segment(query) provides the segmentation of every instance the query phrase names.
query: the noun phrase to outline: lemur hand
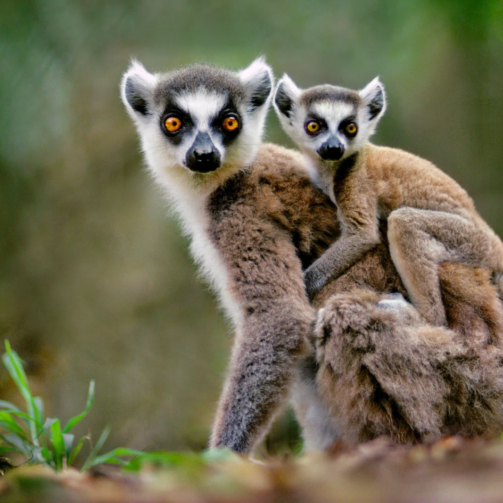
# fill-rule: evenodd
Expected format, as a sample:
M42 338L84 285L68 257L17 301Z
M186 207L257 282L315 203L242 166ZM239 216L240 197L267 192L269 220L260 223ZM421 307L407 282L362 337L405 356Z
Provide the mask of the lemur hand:
M328 282L330 278L315 262L305 271L304 276L305 287L309 300L312 301L317 294L321 291Z

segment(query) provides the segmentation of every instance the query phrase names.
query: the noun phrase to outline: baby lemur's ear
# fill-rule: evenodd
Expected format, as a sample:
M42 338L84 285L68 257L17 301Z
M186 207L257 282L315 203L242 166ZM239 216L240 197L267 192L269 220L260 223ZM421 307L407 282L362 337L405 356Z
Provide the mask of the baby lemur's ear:
M142 64L137 61L133 60L130 66L123 76L121 84L121 94L122 100L128 112L134 120L147 116L151 113L150 106L152 99L154 89L157 82L157 77L146 70Z
M279 116L283 115L290 119L294 106L298 103L298 99L301 91L287 74L284 74L277 85L274 98L274 106Z
M368 109L369 116L369 120L379 119L384 113L386 109L386 99L384 87L377 76L364 88L359 92L364 104Z
M260 57L255 60L246 68L239 72L239 77L247 92L248 96L250 113L258 108L263 106L270 98L273 85L273 74L269 65L267 65L263 57Z

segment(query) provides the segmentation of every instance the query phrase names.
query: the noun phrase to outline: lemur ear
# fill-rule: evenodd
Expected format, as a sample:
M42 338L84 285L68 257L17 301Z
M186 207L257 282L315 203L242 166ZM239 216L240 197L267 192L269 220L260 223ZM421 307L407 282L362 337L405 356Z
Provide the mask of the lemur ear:
M287 74L284 74L277 85L274 98L274 107L278 113L290 118L292 111L298 100L301 91Z
M267 65L263 57L260 57L255 60L246 68L239 72L239 77L247 92L249 101L249 108L251 112L264 105L270 97L273 85L273 74L269 65Z
M121 97L123 102L131 116L135 119L142 115L144 117L150 114L149 106L152 98L154 88L157 82L157 77L146 70L142 64L137 61L133 60L129 68L125 73L122 79L121 86Z
M369 113L369 120L373 120L383 115L386 109L386 99L384 87L377 76L364 88L359 93Z

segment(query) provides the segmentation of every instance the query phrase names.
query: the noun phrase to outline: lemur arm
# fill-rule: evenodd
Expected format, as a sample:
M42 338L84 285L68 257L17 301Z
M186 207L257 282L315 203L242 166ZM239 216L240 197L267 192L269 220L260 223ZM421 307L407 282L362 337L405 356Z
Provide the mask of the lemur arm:
M271 422L288 397L290 387L298 361L305 348L305 337L313 328L314 318L305 306L299 306L295 299L286 298L270 302L266 312L261 313L244 320L236 335L229 370L219 404L211 438L211 446L220 447L227 447L237 452L247 453L261 440Z
M337 213L341 228L341 237L329 247L327 251L308 268L305 273L305 283L308 296L311 300L319 293L328 282L338 277L359 260L370 250L380 242L379 227L377 216L377 195L364 169L360 169L355 172L351 172L342 180L335 179L334 192L337 208Z
M239 319L229 368L214 424L210 445L216 447L227 447L237 452L248 453L262 437L273 418L287 398L297 362L306 349L306 339L314 326L314 313L305 294L301 265L288 233L270 221L233 207L227 218L220 219L212 225L213 241L224 259L229 274L228 285L231 294L239 307Z

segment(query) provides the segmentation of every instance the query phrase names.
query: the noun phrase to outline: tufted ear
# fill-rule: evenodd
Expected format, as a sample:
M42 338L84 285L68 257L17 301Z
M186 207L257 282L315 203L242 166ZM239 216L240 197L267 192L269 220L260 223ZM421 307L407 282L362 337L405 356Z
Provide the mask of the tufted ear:
M144 117L150 114L150 104L152 99L154 88L157 82L157 77L146 70L142 64L135 60L133 60L129 68L125 73L122 79L121 86L121 94L122 100L126 108L133 119L137 119L140 117Z
M274 98L274 106L279 115L283 115L287 118L290 118L293 109L298 103L298 99L301 91L287 74L284 74L277 85Z
M239 77L247 92L249 101L249 110L253 111L258 108L263 106L268 100L271 94L273 83L273 74L269 65L267 65L263 57L260 57L255 60L246 68L239 72Z
M377 76L364 88L358 92L363 101L364 105L368 108L369 120L379 119L384 113L386 109L386 99L384 87Z

